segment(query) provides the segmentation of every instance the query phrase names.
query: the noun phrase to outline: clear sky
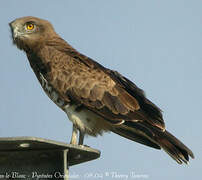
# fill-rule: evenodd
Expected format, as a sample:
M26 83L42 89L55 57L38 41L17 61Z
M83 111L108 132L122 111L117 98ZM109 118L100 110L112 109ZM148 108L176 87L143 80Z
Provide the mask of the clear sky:
M84 179L125 179L112 176L113 172L122 175L129 175L128 180L132 172L138 175L147 175L138 179L147 179L151 180L162 179L166 180L175 179L197 179L202 178L202 122L201 118L202 104L202 0L196 0L191 1L185 0L96 0L62 0L58 1L42 0L29 1L25 0L1 0L0 5L0 45L1 49L0 70L0 118L1 122L0 131L0 137L21 136L35 136L65 142L69 142L71 135L72 125L65 115L44 93L31 69L24 53L12 45L8 23L16 18L31 15L49 20L54 26L56 31L75 48L84 54L96 60L106 67L117 70L137 84L141 88L145 90L147 97L162 109L167 129L170 131L192 149L195 155L195 159L191 161L189 166L179 165L174 161L163 151L152 149L123 138L111 133L97 138L87 137L84 143L102 152L101 159L71 167L70 174L79 174ZM84 175L90 174L103 176L103 178L88 178ZM106 172L110 173L107 178Z

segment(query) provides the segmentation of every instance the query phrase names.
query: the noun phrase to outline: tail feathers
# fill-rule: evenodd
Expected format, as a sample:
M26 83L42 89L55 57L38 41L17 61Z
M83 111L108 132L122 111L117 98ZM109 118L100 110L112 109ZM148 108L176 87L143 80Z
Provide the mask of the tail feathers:
M159 132L159 130L156 134L156 140L161 147L178 163L181 164L184 162L184 163L188 164L189 159L189 155L192 158L194 158L194 155L192 151L187 147L179 140L170 133L167 131L163 132Z
M142 134L144 133L139 133L137 130L136 133L133 129L133 131L123 128L117 128L113 130L111 130L115 133L121 136L131 140L147 146L158 149L161 149L161 147L156 143L151 140L144 135Z
M160 131L155 128L149 127L151 128L145 126L141 124L141 125L137 123L134 125L134 123L130 124L130 123L125 124L125 123L120 126L113 129L112 131L117 134L131 140L145 145L151 147L158 149L162 149L170 155L176 162L180 164L184 163L188 164L189 158L189 156L194 159L194 155L191 150L187 147L179 140L170 133L167 131Z

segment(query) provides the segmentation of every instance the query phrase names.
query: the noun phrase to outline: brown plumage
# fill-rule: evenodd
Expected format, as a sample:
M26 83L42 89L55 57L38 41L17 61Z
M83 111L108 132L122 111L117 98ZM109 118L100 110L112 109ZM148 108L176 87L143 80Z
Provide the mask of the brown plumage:
M28 59L33 70L46 93L60 108L66 112L69 118L73 123L73 130L71 143L77 144L77 131L80 131L79 144L83 143L84 134L95 136L105 131L111 131L122 136L145 145L158 149L162 148L175 160L179 163L190 161L188 156L195 157L189 148L188 148L166 130L161 111L159 108L145 97L144 92L129 80L117 72L106 68L89 58L81 54L73 48L56 33L53 27L48 21L33 17L22 17L10 23L14 45L15 43L19 49L24 50L27 55Z

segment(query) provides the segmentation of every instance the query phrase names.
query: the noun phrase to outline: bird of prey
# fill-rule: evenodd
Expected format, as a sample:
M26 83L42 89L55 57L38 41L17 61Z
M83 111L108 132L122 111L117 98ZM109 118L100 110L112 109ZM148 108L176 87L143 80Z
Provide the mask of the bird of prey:
M111 70L104 67L90 58L78 52L56 33L52 25L46 20L35 17L28 16L16 19L9 24L11 29L13 42L19 49L24 51L35 74L42 87L51 100L65 112L73 124L72 138L70 143L82 145L85 134L95 136L100 135L104 132L110 131L136 142L158 149L164 149L178 164L187 163L190 157L194 158L192 151L165 129L165 126L161 111L156 105L146 98L144 92L128 79L116 71ZM76 138L79 131L79 139Z

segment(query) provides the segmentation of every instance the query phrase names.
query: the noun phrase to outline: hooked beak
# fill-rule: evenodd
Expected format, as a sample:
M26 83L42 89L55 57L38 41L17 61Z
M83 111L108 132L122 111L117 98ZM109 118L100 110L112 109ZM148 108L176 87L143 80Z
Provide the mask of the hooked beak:
M18 26L15 21L10 22L9 24L11 31L12 37L14 41L18 38L24 34L21 32L20 33L20 28Z

